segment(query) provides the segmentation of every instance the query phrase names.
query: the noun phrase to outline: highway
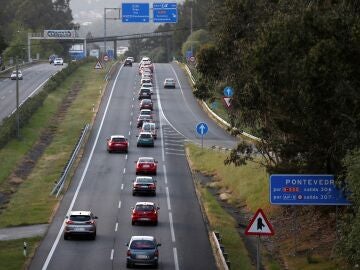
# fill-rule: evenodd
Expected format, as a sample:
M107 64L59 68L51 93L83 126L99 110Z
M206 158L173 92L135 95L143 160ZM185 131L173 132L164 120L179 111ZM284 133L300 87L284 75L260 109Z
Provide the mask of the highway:
M48 79L50 77L67 65L61 66L57 66L51 65L47 63L42 63L20 68L23 75L23 80L19 80L19 102L20 104L29 97L35 94L45 83ZM9 78L0 78L0 123L6 117L13 113L16 109L16 80L12 80ZM0 75L0 77L4 77L4 75Z
M137 127L136 120L139 110L137 95L140 85L137 64L132 67L121 67L109 83L81 162L75 173L72 183L64 197L51 224L48 233L37 250L29 269L125 269L126 261L126 244L132 235L154 235L161 244L159 265L159 269L216 269L206 227L196 195L190 170L185 157L184 143L187 139L200 143L200 138L195 133L195 126L199 121L206 122L209 127L209 132L204 138L204 144L209 146L214 144L229 147L235 145L236 141L214 123L202 112L192 94L190 86L184 73L177 65L173 64L155 64L154 81L156 88L153 97L157 124L160 128L154 148L136 148ZM65 216L71 210L92 210L99 218L97 224L97 237L96 241L86 240L63 240L62 230ZM132 196L131 185L135 177L135 162L139 156L152 156L158 160L157 191L156 197ZM156 202L160 207L159 224L155 226L131 226L131 208L138 201L147 201ZM122 134L129 138L129 154L109 154L106 150L106 138L113 134ZM177 82L177 89L164 89L161 84L166 77L174 77Z

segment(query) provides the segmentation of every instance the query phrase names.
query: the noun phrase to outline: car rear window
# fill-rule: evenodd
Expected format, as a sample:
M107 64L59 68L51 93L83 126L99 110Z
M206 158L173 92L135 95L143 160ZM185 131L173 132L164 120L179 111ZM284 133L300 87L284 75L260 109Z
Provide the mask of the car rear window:
M124 138L113 138L112 141L115 142L124 142L127 140Z
M153 183L153 179L147 178L138 178L136 182L141 183Z
M153 136L150 134L140 134L140 137L143 138L150 138Z
M138 160L141 162L154 162L154 160L150 158L142 158Z
M154 206L152 205L136 205L135 210L140 211L152 211L154 210Z
M88 215L71 215L70 218L70 220L77 222L83 222L90 221L91 217Z
M135 240L131 242L130 248L133 249L145 249L143 250L150 249L155 249L155 243L153 241L145 240Z

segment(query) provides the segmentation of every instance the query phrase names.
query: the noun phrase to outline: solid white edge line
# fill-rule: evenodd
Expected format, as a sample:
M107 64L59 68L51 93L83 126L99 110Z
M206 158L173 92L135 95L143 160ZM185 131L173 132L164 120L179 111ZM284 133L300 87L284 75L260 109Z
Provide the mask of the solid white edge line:
M169 190L167 186L166 189L166 194L167 202L168 210L171 211L171 207L170 200Z
M171 234L172 242L174 243L176 242L175 237L173 222L172 214L173 213L169 212L169 216L170 226Z
M179 265L178 261L177 248L175 247L174 246L173 251L175 266L175 270L179 270Z
M163 169L164 173L165 184L167 185L168 182L167 179L166 167L167 166L163 165Z
M115 232L117 232L118 228L118 224L119 226L118 221L115 226Z
M113 260L114 254L114 249L111 250L110 260Z
M97 143L99 139L100 134L109 106L115 87L115 82L116 82L121 71L123 67L124 66L121 66L116 77L107 103L105 109L99 128L92 148L88 159L79 183L73 198L67 212L68 213L71 211L74 205L83 182L91 161ZM48 266L56 248L59 242L61 236L64 229L64 222L63 222L58 234L42 268L42 270L46 270Z

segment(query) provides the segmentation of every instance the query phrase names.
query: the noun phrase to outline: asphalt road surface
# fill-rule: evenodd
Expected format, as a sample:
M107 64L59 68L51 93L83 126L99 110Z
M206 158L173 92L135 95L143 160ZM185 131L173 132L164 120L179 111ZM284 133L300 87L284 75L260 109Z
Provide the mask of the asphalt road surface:
M216 269L207 231L196 195L191 175L184 152L184 140L201 141L195 131L195 127L198 121L205 121L209 126L209 133L204 138L204 144L210 145L214 144L228 146L235 145L235 140L213 123L201 110L191 94L191 88L182 70L175 64L156 64L154 75L156 88L153 97L157 125L160 127L154 148L136 148L136 136L138 132L136 121L139 111L139 103L137 93L140 86L137 64L132 67L121 67L109 84L95 122L82 160L76 172L69 189L65 195L54 219L30 266L31 269L126 269L126 244L132 235L154 235L160 244L159 269L188 269L207 270ZM71 210L92 210L99 218L97 224L97 237L95 241L87 240L63 240L64 217ZM156 197L132 196L131 188L132 182L135 178L135 162L139 156L152 156L158 160L157 191ZM156 202L160 208L159 222L157 226L131 226L130 209L138 201ZM106 138L113 134L122 134L128 137L130 145L128 154L109 154L106 150ZM176 77L177 89L163 89L162 84L165 77Z
M19 105L25 101L29 97L35 94L45 83L51 76L66 66L55 66L48 63L40 63L34 65L28 66L20 69L23 74L23 80L19 80ZM16 109L16 80L11 80L10 78L0 78L0 123L6 117L12 114ZM2 77L5 75L0 75Z

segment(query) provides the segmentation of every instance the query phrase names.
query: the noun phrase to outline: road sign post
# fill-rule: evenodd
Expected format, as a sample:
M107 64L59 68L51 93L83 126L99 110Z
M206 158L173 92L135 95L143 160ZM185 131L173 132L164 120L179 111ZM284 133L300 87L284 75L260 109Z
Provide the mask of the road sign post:
M196 129L197 133L201 135L201 146L203 149L203 137L208 131L208 127L206 123L202 122L200 123L196 126Z
M253 217L250 221L246 229L245 230L245 235L256 235L257 237L257 270L260 270L260 236L271 236L275 233L273 228L271 224L266 217L265 214L262 209L259 208Z

